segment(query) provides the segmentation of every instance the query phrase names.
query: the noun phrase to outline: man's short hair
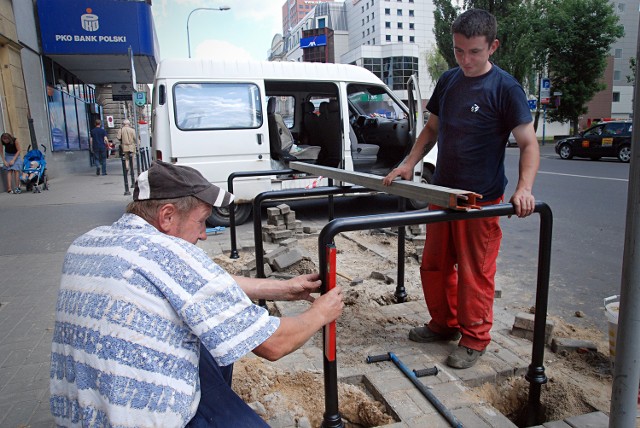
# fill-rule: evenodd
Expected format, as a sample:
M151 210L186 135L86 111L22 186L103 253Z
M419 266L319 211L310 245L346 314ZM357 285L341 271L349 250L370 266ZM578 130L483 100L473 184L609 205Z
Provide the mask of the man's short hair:
M131 123L128 119L124 119L123 121L123 125L129 126Z
M193 196L180 197L182 198L166 199L142 200L130 202L126 208L126 212L137 215L150 223L156 219L158 211L162 206L169 204L173 204L180 215L184 215L196 208L202 205L211 206Z
M460 34L468 38L480 36L484 36L490 45L497 37L497 22L495 16L485 10L472 8L459 15L454 21L451 28L453 34Z

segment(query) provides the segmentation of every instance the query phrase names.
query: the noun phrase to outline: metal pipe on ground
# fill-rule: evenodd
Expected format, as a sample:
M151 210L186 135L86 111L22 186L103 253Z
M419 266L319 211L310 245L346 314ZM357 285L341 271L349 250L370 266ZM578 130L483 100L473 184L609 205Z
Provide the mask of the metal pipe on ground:
M418 379L415 372L410 371L408 367L393 353L389 352L388 354L367 357L366 362L370 364L371 363L388 361L392 361L425 397L438 411L447 421L452 427L461 428L463 427L462 423L452 414L450 410L446 408L438 398L421 382Z

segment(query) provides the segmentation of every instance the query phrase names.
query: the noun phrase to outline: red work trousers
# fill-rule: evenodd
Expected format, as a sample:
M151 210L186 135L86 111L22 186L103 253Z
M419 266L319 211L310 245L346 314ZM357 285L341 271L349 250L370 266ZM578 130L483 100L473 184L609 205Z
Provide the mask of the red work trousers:
M484 350L491 341L490 332L493 322L493 304L495 285L496 262L500 246L502 235L498 217L469 220L427 224L426 240L420 269L423 291L429 312L432 318L428 325L429 329L439 334L448 335L458 330L463 334L459 344L479 351ZM496 200L483 203L478 205L493 205L502 202L502 197ZM443 208L430 204L430 210Z

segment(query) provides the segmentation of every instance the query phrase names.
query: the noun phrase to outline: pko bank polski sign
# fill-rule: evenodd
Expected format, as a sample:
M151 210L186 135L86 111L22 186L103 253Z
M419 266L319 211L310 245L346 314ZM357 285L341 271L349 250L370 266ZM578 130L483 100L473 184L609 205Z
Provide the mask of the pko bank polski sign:
M153 22L149 5L145 2L135 1L100 0L37 0L43 50L45 55L80 54L127 54L130 45L134 54L153 54Z

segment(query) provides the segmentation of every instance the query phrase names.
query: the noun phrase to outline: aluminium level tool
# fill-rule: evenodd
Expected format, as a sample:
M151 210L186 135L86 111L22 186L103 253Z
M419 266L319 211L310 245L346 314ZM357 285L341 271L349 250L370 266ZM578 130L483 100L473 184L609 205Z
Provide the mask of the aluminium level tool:
M373 356L367 356L366 363L382 362L391 360L420 391L427 399L440 413L452 427L459 428L463 428L462 424L439 400L423 383L418 380L415 372L410 371L404 363L402 363L394 353L390 352L386 354ZM437 367L435 373L431 372L422 375L428 375L437 374ZM434 369L426 369L430 371Z

